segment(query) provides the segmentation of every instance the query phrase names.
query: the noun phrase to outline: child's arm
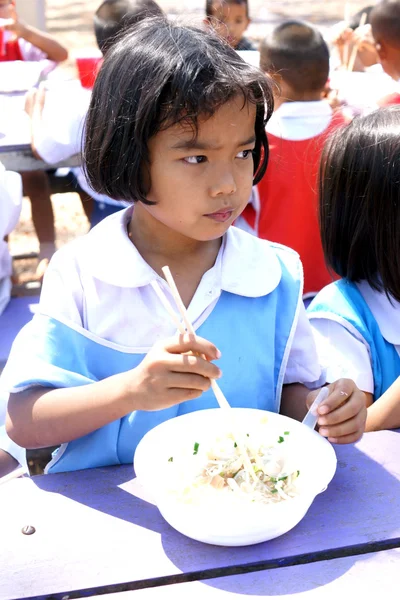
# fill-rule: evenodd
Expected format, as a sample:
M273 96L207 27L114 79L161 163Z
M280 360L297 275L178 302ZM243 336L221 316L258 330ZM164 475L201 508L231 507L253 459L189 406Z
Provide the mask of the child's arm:
M0 478L7 475L16 469L19 465L18 461L14 458L7 452L1 449L0 450Z
M386 392L369 407L367 413L366 431L376 431L384 429L392 429L400 427L400 376L386 391Z
M358 389L354 382L348 379L340 379L328 386L330 391L328 398L318 408L319 415L318 419L319 433L325 437L331 442L341 444L352 443L358 440L364 432L367 413L366 408L368 401L365 393ZM307 411L307 406L310 406L319 390L309 391L303 384L291 384L283 387L280 413L300 421L303 419Z
M130 371L110 377L102 381L79 387L56 389L35 388L16 394L10 394L6 426L9 437L19 445L26 448L46 447L68 442L85 435L136 410L154 411L169 407L186 400L197 398L210 387L210 378L218 378L221 374L218 367L202 357L185 354L192 353L204 355L210 360L219 359L220 353L213 344L203 339L187 335L169 340L161 344L156 344L138 367Z
M49 60L56 62L62 62L68 58L68 51L51 36L20 21L19 20L16 13L14 13L14 17L8 21L8 24L4 26L4 29L15 33L19 38L23 38L34 46L38 48L46 54Z

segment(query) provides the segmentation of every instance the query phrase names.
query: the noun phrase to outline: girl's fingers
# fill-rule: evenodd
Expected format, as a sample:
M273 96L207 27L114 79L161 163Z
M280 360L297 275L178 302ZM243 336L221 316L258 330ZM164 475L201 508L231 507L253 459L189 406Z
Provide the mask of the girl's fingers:
M337 438L331 437L327 437L328 441L334 444L349 444L357 442L360 438L363 432L355 432L355 433L344 436Z
M215 360L220 358L221 354L214 344L203 338L189 334L182 334L176 338L172 338L163 344L164 349L168 352L177 354L181 354L190 352L196 354L205 355L210 360Z
M219 379L222 375L221 370L214 364L206 360L200 356L190 355L180 355L169 355L165 365L172 371L178 373L194 373L202 376L205 378Z
M327 426L331 426L337 424L345 422L357 415L360 411L362 407L363 400L359 400L355 397L352 396L350 399L336 409L329 413L318 418L318 423L319 427Z
M175 389L194 390L201 392L206 391L210 388L211 383L209 378L202 377L201 375L185 373L171 373L168 379L167 386L168 390Z
M362 422L361 424L361 419L358 415L344 422L334 425L324 426L319 428L319 433L323 436L329 439L340 439L342 444L342 441L345 437L354 435L355 439L359 439L363 431Z
M348 379L340 379L328 386L330 392L328 398L322 402L318 408L318 414L321 416L327 415L338 408L350 398L355 389L355 385L354 382Z

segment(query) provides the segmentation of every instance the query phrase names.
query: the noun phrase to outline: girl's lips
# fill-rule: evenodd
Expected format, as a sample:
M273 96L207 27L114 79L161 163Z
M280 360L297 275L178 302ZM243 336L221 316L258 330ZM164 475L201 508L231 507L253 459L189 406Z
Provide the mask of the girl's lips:
M233 213L233 209L228 209L224 210L221 210L217 212L209 214L206 214L205 216L214 220L218 222L224 222L230 219Z

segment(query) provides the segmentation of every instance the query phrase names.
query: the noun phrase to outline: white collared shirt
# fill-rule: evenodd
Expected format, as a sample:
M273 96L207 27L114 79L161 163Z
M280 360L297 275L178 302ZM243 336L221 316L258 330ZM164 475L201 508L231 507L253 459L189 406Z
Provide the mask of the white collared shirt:
M294 141L298 141L312 138L320 134L327 129L331 121L333 112L327 101L321 100L320 101L302 102L284 102L273 114L267 124L266 131L277 137L287 140Z
M361 335L355 337L356 333L352 328L351 332L338 322L332 320L319 318L310 320L313 331L321 364L326 368L328 383L344 376L353 379L360 389L370 393L374 393L374 380L369 349ZM356 284L372 313L385 340L394 345L400 356L400 303L392 298L390 302L386 295L371 288L366 281Z
M73 241L55 254L45 275L40 303L39 312L63 321L82 326L90 333L119 346L136 346L150 349L155 342L175 335L176 330L150 284L155 279L173 303L166 283L143 259L127 235L127 229L132 209L126 209L108 217L86 235ZM280 264L274 251L268 244L232 226L225 235L214 266L204 274L188 308L188 315L195 329L203 323L217 302L222 290L249 297L263 296L274 290L281 278ZM301 382L313 388L325 382L325 375L319 365L311 329L304 307L301 302L298 321L288 362L284 383Z

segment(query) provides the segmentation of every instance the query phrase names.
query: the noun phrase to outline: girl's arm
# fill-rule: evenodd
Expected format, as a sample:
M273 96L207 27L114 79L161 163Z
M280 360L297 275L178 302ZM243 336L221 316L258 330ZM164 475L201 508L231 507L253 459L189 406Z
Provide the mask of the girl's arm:
M373 403L368 409L367 414L366 431L376 431L384 429L392 429L400 427L400 376L382 396Z
M4 27L4 29L11 31L16 34L19 38L23 38L34 46L38 48L46 54L49 60L56 62L62 62L68 58L68 51L51 36L35 28L23 23L16 18L15 20Z
M330 392L328 398L318 406L318 421L319 433L333 443L345 444L357 441L364 434L367 410L367 406L370 402L369 395L358 389L354 382L348 379L340 379L328 386ZM309 391L303 384L291 384L283 387L280 413L300 421L304 418L308 408L320 390Z
M185 335L160 344L156 344L137 368L108 378L99 382L78 387L54 389L34 388L15 394L10 395L6 425L8 435L15 443L25 448L47 447L71 441L89 433L136 410L157 410L169 407L186 400L197 398L210 387L210 378L217 378L221 376L220 368L208 361L219 358L219 352L213 344L201 338ZM192 354L205 355L207 359Z

